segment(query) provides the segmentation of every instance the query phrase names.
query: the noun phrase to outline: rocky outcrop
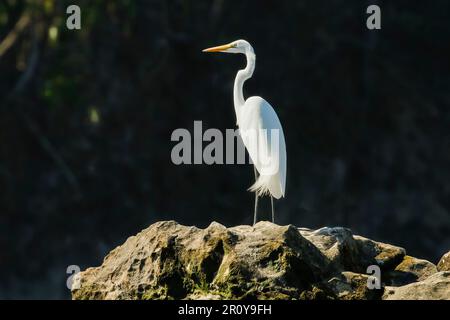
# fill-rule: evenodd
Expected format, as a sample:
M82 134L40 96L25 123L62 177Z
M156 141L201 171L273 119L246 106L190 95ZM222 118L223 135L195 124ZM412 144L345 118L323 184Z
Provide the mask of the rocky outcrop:
M172 221L155 223L109 253L101 266L88 269L76 275L72 287L72 299L340 299L344 300L365 299L409 299L413 298L450 299L450 273L441 272L430 262L407 256L403 248L375 241L359 236L353 235L349 229L339 227L314 230L290 226L280 226L267 222L260 222L253 226L240 226L228 228L215 222L205 229L184 226ZM419 294L411 291L424 290Z

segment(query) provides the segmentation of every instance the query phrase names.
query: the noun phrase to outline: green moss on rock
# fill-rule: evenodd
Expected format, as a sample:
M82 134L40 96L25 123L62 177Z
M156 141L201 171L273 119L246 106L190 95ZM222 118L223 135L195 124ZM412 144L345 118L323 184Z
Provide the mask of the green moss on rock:
M242 226L227 228L215 222L205 229L179 225L174 220L156 223L132 237L108 254L100 267L88 269L77 275L77 285L72 291L73 299L256 299L380 299L383 290L368 290L367 285L367 275L363 274L368 264L379 264L384 272L393 272L397 268L408 265L409 257L405 257L404 249L353 235L346 228L323 228L317 231L297 228L293 226L280 226L267 222L260 222L254 226ZM410 264L408 268L414 270L420 266Z

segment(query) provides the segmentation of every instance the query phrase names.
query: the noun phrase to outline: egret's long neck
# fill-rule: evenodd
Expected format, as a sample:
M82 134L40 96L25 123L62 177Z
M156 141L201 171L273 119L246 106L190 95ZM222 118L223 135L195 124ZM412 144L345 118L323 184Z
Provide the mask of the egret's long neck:
M255 67L255 62L256 58L254 52L252 51L246 53L247 63L246 68L242 70L238 71L237 75L235 79L234 88L234 104L237 122L239 125L239 116L242 108L245 102L243 91L243 86L245 81L251 77L254 71Z

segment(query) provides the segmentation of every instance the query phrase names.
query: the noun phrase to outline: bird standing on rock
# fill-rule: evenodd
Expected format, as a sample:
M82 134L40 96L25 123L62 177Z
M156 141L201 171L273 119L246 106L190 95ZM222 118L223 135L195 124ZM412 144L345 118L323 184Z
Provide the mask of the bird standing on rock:
M285 139L281 123L275 111L267 101L258 96L253 96L245 100L243 94L243 86L245 81L252 77L255 67L256 56L250 43L244 40L237 40L225 45L209 48L202 51L205 52L213 52L236 53L244 54L247 59L247 64L245 69L238 71L234 85L234 105L238 127L244 144L254 165L255 182L248 190L255 192L254 225L257 221L258 207L258 197L269 194L271 199L272 218L272 222L275 222L275 218L273 198L279 199L285 196L286 174L286 165L287 159Z

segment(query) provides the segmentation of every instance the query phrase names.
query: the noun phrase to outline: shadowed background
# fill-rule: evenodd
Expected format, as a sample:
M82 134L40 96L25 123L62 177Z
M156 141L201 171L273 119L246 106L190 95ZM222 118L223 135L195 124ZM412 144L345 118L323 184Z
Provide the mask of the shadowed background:
M171 132L178 127L193 130L193 120L203 120L203 128L234 128L235 120L231 88L236 72L246 64L243 55L207 55L200 52L203 48L244 38L253 44L257 57L255 76L245 85L246 96L261 95L273 105L284 127L288 153L287 197L276 203L278 223L305 227L346 226L357 234L406 247L407 253L436 262L450 247L450 30L448 1L326 1L252 1L122 0L114 1L0 0L0 298L68 298L66 266L79 265L82 269L100 264L104 256L128 237L160 219L203 227L215 220L227 226L251 223L254 197L246 190L254 181L251 165L175 165L171 161ZM75 2L82 8L82 30L72 31L65 29L66 7ZM382 31L366 30L366 7L372 3L382 6ZM268 200L262 202L261 211L269 213Z

